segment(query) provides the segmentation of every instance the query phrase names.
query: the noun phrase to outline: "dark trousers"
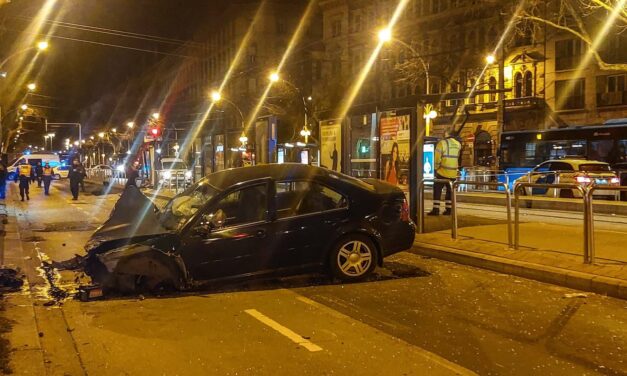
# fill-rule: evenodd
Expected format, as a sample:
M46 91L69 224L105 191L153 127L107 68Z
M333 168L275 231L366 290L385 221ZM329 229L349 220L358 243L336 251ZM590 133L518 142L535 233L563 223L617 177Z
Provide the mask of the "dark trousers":
M81 191L82 192L84 193L85 191L85 184L83 179L81 179L79 183L80 183Z
M42 176L37 176L37 181L39 189L40 188L42 184Z
M0 199L5 199L6 195L6 179L0 178Z
M445 202L445 209L451 209L451 197L452 193L449 187L446 183L440 182L435 182L433 189L433 208L439 208L441 199L442 191L446 187ZM436 179L444 179L452 181L456 180L454 179L446 178L436 173L435 176Z
M22 183L22 181L19 185L21 199L24 200L25 196L28 200L29 198L29 184L27 183Z
M74 199L77 199L79 195L79 186L80 182L81 181L77 180L70 179L70 188L72 195Z
M45 195L49 195L49 189L51 184L52 178L51 176L43 176L43 180L44 188Z

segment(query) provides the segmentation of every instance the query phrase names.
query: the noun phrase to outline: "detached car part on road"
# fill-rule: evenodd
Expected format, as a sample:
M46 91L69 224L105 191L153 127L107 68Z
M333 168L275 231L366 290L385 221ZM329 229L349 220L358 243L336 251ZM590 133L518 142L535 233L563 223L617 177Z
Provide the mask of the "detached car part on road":
M298 164L282 164L237 168L211 174L175 197L160 211L135 187L128 187L115 206L110 217L92 236L86 247L87 254L81 261L87 274L104 288L126 292L167 287L181 289L205 281L229 280L261 276L280 276L309 272L328 271L341 280L352 281L367 277L386 256L411 248L415 234L415 225L411 222L404 193L398 187L376 180L360 180L325 169Z

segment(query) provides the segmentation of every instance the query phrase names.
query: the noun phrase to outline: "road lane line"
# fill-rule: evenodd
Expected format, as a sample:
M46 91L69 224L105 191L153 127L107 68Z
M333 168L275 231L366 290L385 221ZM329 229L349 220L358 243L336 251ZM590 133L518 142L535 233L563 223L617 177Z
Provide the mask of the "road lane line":
M254 309L245 310L245 312L261 322L266 325L278 332L292 341L297 344L303 347L312 352L322 351L323 349L317 345L299 335L288 328L271 319L260 312Z
M435 353L429 351L419 346L410 343L400 338L379 329L358 319L352 317L336 310L335 309L324 304L306 297L294 291L288 290L295 295L295 299L301 302L321 310L336 317L342 317L359 322L365 325L369 326L383 334L392 338L401 343L405 343L426 359L430 360L449 370L454 374L459 375L476 376L477 374L473 371L451 361ZM378 322L389 325L390 324L377 320ZM357 309L359 308L353 305L352 309Z

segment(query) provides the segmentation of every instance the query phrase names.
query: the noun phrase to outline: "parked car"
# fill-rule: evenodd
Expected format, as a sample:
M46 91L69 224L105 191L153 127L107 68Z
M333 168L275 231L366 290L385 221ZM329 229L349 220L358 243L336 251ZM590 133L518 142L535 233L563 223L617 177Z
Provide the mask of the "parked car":
M55 179L68 178L69 174L69 166L65 165L61 165L54 168L53 169L53 176Z
M561 159L559 160L551 160L544 162L537 166L531 171L516 180L516 182L530 182L542 184L574 184L586 187L592 184L599 186L619 186L619 179L616 173L612 171L609 164L604 162L581 159ZM581 192L576 189L542 188L524 188L524 194L529 195L539 195L551 197L560 197L565 198L582 197ZM618 191L614 190L599 190L594 192L594 197L613 199L618 198Z
M159 177L160 184L184 187L191 184L192 178L192 171L188 167L183 160L177 158L167 157L163 157L160 162L161 165L157 172Z
M341 280L350 281L363 279L382 263L383 258L411 247L415 236L415 225L409 218L408 207L404 194L398 187L376 180L361 180L321 168L299 164L277 164L231 169L211 174L175 197L160 211L135 187L126 188L109 219L94 233L86 246L87 254L83 260L86 273L105 288L130 291L140 288L152 289L159 286L186 287L207 280L229 280L250 277L286 275L305 272L328 271Z

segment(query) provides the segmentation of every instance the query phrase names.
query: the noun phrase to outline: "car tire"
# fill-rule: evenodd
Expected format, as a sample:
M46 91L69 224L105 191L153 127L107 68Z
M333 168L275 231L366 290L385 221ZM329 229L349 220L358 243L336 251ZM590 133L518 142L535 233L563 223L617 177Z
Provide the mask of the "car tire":
M362 280L375 270L378 260L378 254L376 246L370 238L361 234L352 234L343 237L336 243L329 255L329 264L332 275L341 280L347 282Z

